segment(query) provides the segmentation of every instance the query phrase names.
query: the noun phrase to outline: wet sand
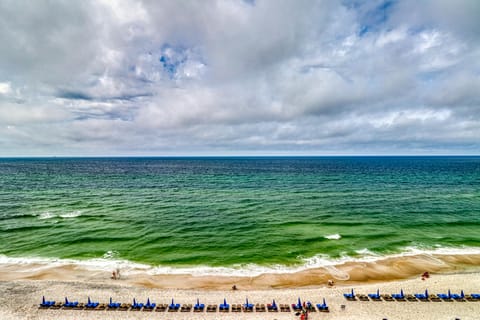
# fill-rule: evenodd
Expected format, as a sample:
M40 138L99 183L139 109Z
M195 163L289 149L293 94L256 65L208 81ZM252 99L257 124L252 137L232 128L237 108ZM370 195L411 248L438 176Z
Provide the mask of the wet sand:
M133 270L123 270L121 280L110 280L110 270L90 270L74 265L51 267L43 265L0 265L0 319L220 319L298 319L294 312L284 313L201 313L137 312L70 310L39 310L38 305L43 295L49 300L63 301L65 296L85 303L89 295L93 300L105 303L112 297L115 301L131 303L133 297L144 303L149 297L153 302L167 304L174 298L176 303L193 305L198 297L205 304L220 304L225 297L230 304L242 304L248 296L250 303L270 303L273 298L279 304L293 304L299 297L304 301L319 303L325 298L330 308L330 313L311 312L309 319L480 319L480 302L403 302L347 301L342 295L353 287L357 294L373 293L379 288L381 293L397 293L402 289L407 293L421 293L427 288L432 293L446 293L449 289L453 292L480 293L480 256L416 256L410 257L385 259L377 262L348 263L334 267L313 269L291 274L267 274L254 277L239 277L175 275L151 275ZM425 270L430 272L431 278L422 281L420 276ZM326 285L328 279L334 279L335 284L332 288ZM239 290L230 290L235 283Z

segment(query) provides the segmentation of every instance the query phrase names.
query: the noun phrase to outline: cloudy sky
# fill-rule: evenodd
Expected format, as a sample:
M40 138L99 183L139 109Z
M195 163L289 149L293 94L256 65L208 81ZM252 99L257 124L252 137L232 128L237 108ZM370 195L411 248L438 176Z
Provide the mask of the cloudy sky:
M480 154L480 0L333 1L271 0L67 1L0 0L0 156L101 155L239 155L410 154Z

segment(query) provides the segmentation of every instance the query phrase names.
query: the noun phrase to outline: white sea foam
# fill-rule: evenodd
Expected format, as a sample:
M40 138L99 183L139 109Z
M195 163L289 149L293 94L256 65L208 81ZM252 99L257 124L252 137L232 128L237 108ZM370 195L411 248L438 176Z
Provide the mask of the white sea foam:
M158 274L190 274L194 276L229 276L252 277L267 273L278 274L286 274L316 268L324 268L334 277L338 279L345 279L348 275L335 267L348 262L362 263L379 261L383 259L410 256L418 256L429 259L435 263L444 263L434 256L448 255L480 255L480 247L447 248L443 247L432 249L424 249L416 247L407 247L402 253L384 256L376 254L366 249L358 250L360 257L353 257L345 255L338 258L332 258L322 254L302 259L303 263L298 266L275 265L263 266L252 264L238 265L230 267L216 267L204 266L184 267L152 266L133 262L126 260L118 259L118 253L111 251L107 252L102 258L86 260L58 259L53 258L25 257L17 258L0 255L0 265L21 265L21 270L30 271L62 266L71 265L82 267L88 270L99 271L110 271L119 267L124 275L144 273L153 275Z
M50 212L46 211L48 212L44 212L39 215L38 218L39 219L43 220L44 219L50 219L56 217L57 215L51 212Z
M341 235L339 234L333 234L329 235L325 235L324 238L331 240L337 240L341 239Z
M79 210L77 210L75 211L63 214L58 215L63 218L74 218L79 216L83 213Z

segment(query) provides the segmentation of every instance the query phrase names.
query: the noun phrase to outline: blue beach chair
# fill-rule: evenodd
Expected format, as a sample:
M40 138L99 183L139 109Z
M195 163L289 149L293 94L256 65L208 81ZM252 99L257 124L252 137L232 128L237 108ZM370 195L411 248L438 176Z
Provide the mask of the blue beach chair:
M225 297L224 300L223 304L220 304L219 307L219 311L224 312L228 312L230 308L230 306L231 305L227 304Z
M326 303L325 298L323 298L323 303L321 304L317 304L317 308L318 308L320 312L329 312L329 309Z
M74 302L69 301L67 297L65 297L65 303L63 305L64 308L73 308L78 306L78 301L74 301Z
M397 300L405 300L405 296L402 288L399 294L392 294L391 297Z
M244 310L249 311L253 311L254 305L254 304L249 303L248 298L246 298L246 303L244 305Z
M200 312L204 310L205 309L205 305L204 304L200 304L199 300L197 297L197 301L193 308L194 310L194 312Z
M368 294L368 298L369 297L373 300L377 301L381 299L380 293L378 288L377 291L377 292L372 294Z
M154 309L156 307L156 303L151 303L148 297L147 300L147 301L145 305L144 306L144 310L150 311Z
M45 296L42 296L42 302L40 303L40 307L44 308L48 308L55 305L55 301L51 301L45 300Z
M118 309L120 307L121 303L117 302L113 302L112 297L110 297L109 304L106 306L110 309Z
M351 293L344 293L344 297L348 300L355 300L356 298L354 291L354 290L352 287Z
M133 302L131 307L133 311L134 310L138 310L137 311L142 309L144 305L142 304L144 303L138 303L135 298L133 298Z
M278 311L278 307L274 299L273 298L272 304L268 304L267 307L268 311L274 312Z
M418 299L422 301L427 301L429 297L429 294L427 289L426 289L424 294L414 294L414 296Z
M97 307L98 307L99 303L100 302L92 302L90 298L91 297L88 297L88 301L86 305L84 306L88 309L93 309Z
M295 311L301 311L303 308L300 297L299 296L297 303L298 304L292 304L292 309Z
M174 299L173 297L171 303L168 307L168 310L171 311L178 311L180 308L180 304L178 304L174 303Z

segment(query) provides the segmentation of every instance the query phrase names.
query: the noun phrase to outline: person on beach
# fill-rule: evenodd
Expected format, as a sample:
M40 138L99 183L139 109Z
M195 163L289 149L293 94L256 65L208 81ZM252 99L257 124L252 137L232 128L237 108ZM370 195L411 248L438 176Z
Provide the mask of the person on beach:
M430 277L429 272L427 271L422 274L422 278L420 279L425 280Z
M236 285L233 285L232 287L232 291L233 289L234 291L238 289L237 288Z
M115 270L111 272L113 273L112 274L111 279L116 280L117 279L117 275Z

